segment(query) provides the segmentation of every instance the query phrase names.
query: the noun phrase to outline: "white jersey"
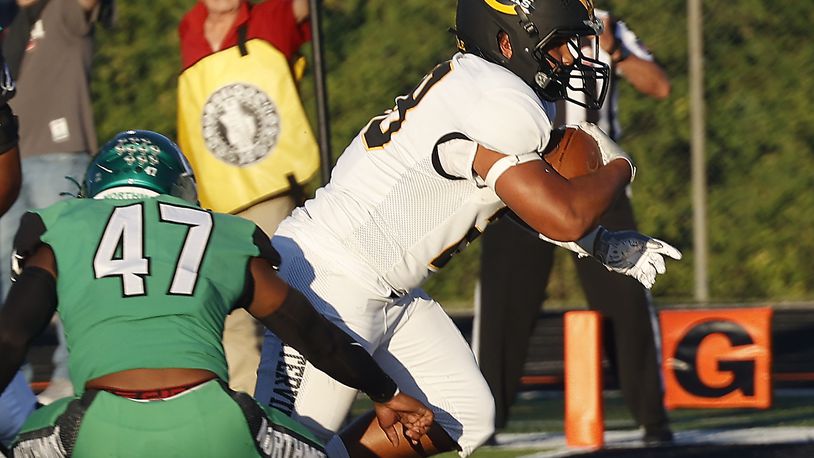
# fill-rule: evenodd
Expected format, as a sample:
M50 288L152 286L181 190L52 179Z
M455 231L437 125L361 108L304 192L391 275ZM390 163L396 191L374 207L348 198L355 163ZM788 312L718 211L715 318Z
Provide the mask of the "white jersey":
M385 114L371 120L346 149L333 170L330 183L282 223L276 235L294 238L301 244L327 256L362 282L382 293L402 293L419 285L430 273L443 267L451 257L481 233L489 222L506 205L474 172L472 166L477 144L508 155L516 155L543 150L550 137L554 104L543 103L528 85L504 68L473 55L458 53L450 60L436 67L411 93L396 99L396 106Z

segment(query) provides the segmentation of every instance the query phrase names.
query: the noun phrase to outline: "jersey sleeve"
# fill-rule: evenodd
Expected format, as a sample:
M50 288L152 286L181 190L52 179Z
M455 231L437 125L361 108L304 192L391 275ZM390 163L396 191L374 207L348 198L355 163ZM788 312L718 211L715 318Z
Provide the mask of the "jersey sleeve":
M433 151L432 160L433 167L438 174L445 178L452 180L462 180L460 179L472 180L475 176L472 169L472 166L477 148L477 143L460 133L452 133L441 138L436 144Z
M285 55L287 60L291 60L301 46L311 38L310 21L306 19L299 24L294 14L292 0L267 0L251 7L252 22L256 23L262 30L258 29L259 37L265 39ZM252 29L250 25L250 38L255 38Z
M649 61L653 61L654 57L648 48L642 43L634 32L622 21L616 21L616 38L620 40L624 46L626 48L637 57L643 60Z
M255 229L253 233L253 242L259 251L257 256L269 262L274 269L278 270L282 258L272 245L269 236L261 229L255 225ZM251 271L250 262L246 264L245 282L242 293L232 306L232 310L249 307L253 299L255 285Z
M21 273L25 258L32 255L43 243L41 238L47 229L40 215L33 212L27 212L21 218L20 225L13 241L12 268L12 279ZM7 259L2 262L8 262Z
M552 128L552 124L540 103L530 95L516 89L496 89L486 94L464 124L464 132L466 136L488 149L507 155L516 155L543 150L548 141Z
M266 260L277 270L281 263L281 256L272 245L270 238L263 230L256 226L253 236L253 241L259 252L259 257Z

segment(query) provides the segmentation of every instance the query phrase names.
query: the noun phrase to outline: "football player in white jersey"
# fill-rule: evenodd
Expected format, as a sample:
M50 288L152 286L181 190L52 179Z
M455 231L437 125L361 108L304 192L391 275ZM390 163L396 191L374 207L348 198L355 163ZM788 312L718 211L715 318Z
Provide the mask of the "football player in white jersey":
M601 106L608 74L607 66L582 54L578 39L594 38L602 31L602 22L595 17L591 0L459 0L456 21L460 52L428 74L412 92L397 98L395 108L371 120L341 155L329 183L281 224L271 243L282 254L281 277L305 294L319 311L355 338L403 389L435 410L436 422L420 444L403 439L395 446L372 423L374 415L361 416L326 445L330 456L426 456L453 449L466 456L493 434L493 399L464 338L440 306L417 287L434 271L440 269L507 207L534 230L562 244L650 284L664 269L663 255L681 257L674 247L637 233L612 233L596 226L597 219L635 174L630 158L594 125L581 126L600 143L604 165L595 173L567 181L540 157L552 131L554 100L568 97L569 89L580 91L589 106ZM267 334L258 375L256 398L290 414L326 439L341 427L356 393L326 376L272 334Z

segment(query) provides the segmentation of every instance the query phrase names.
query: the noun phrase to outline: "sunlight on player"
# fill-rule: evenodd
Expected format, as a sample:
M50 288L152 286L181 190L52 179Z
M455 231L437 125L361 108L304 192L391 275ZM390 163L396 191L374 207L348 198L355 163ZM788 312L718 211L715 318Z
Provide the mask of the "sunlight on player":
M429 275L443 267L485 229L488 223L510 209L536 232L596 258L607 266L648 282L665 269L662 255L681 256L673 247L637 233L614 233L597 227L597 219L634 177L632 160L602 133L582 126L598 140L604 163L596 172L567 181L540 157L551 136L555 100L568 98L569 89L581 92L590 108L602 105L609 75L607 65L583 55L576 39L595 39L603 28L590 0L459 0L456 21L460 53L435 67L410 93L397 98L395 107L370 121L342 154L327 185L282 223L271 241L283 257L279 275L309 298L319 312L353 335L404 390L432 407L437 417L427 436L418 444L402 441L396 447L382 435L371 412L362 416L331 439L326 448L336 456L426 456L454 449L467 456L493 434L494 402L466 341L438 303L418 288ZM291 368L290 359L295 352L272 333L266 335L255 396L266 405L290 407L291 414L326 440L341 428L357 393L307 364ZM280 376L282 372L303 381L294 392Z

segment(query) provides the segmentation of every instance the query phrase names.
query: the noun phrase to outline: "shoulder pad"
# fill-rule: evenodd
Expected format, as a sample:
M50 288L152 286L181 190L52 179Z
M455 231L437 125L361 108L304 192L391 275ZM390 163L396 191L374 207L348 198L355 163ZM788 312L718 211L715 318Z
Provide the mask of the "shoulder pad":
M254 245L259 249L259 257L265 259L276 269L278 269L281 263L281 256L272 245L270 238L263 230L256 226L253 236Z

